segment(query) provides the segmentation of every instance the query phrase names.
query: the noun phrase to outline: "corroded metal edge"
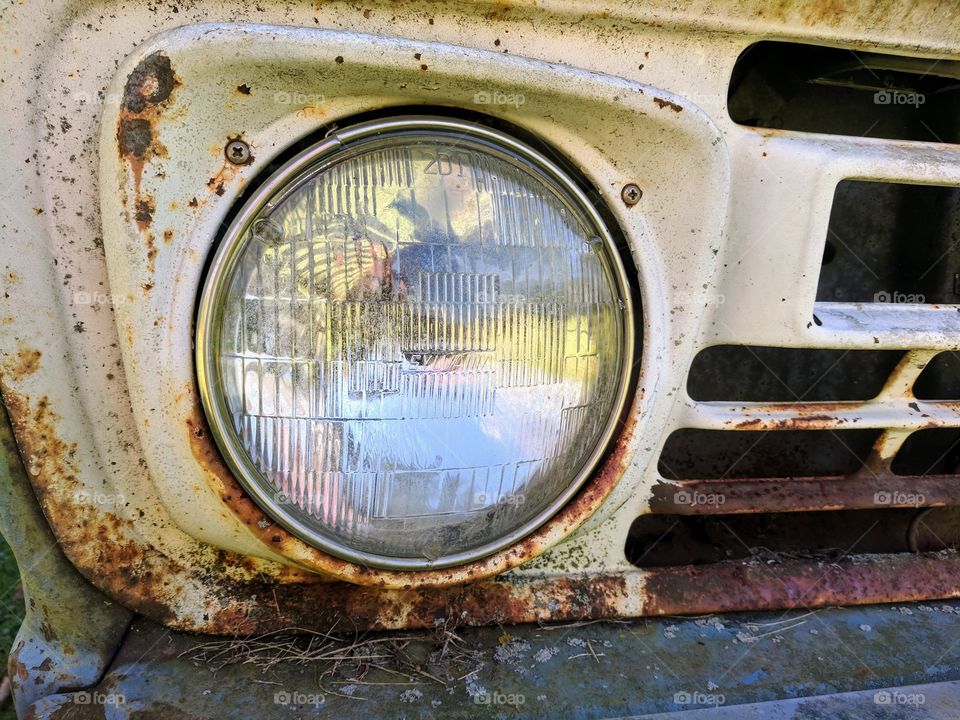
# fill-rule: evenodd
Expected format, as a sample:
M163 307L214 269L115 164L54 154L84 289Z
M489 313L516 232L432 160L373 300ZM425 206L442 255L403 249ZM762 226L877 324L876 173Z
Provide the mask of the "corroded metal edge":
M26 612L8 661L7 673L11 679L16 710L21 716L31 703L47 695L92 685L100 680L132 620L132 613L110 600L85 581L63 555L37 505L17 449L5 409L0 403L0 531L13 551L19 567L24 569L21 579Z

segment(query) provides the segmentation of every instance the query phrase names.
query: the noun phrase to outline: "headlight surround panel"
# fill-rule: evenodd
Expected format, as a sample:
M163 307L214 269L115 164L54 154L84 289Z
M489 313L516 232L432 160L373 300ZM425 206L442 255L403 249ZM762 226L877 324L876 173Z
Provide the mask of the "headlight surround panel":
M512 570L511 576L549 577L586 572L631 572L618 539L646 501L640 483L677 396L657 389L674 361L694 339L702 317L666 305L671 294L701 295L714 277L727 205L729 169L726 147L714 123L696 106L666 92L620 78L524 58L447 45L325 30L271 26L201 25L174 29L144 45L121 68L105 104L100 170L105 252L111 292L131 300L115 307L120 348L145 471L167 519L161 530L143 525L143 533L178 547L196 542L206 552L227 551L265 560L278 575L308 571L362 585L391 588L455 586ZM398 571L359 564L310 545L262 510L225 463L207 423L197 387L193 323L211 249L236 205L258 174L294 151L290 143L325 128L344 126L351 118L405 112L428 101L431 106L476 109L548 147L559 148L610 213L607 226L620 228L630 254L642 341L629 408L608 456L594 475L555 516L515 544L466 564ZM236 138L249 144L252 159L237 166L225 159L224 146ZM644 188L644 200L634 207L623 204L619 190L630 181ZM172 91L147 108L131 108L125 97L154 98L156 85ZM498 104L490 85L514 89L512 104ZM195 567L197 552L172 550L183 568ZM124 133L133 126L150 132Z
M446 567L470 562L510 546L548 520L577 492L598 464L622 417L634 355L633 301L621 258L599 213L574 179L533 147L486 125L445 117L418 116L371 120L336 132L293 157L256 189L230 224L211 262L197 313L197 367L201 399L222 454L249 494L280 524L306 542L360 565L400 570Z

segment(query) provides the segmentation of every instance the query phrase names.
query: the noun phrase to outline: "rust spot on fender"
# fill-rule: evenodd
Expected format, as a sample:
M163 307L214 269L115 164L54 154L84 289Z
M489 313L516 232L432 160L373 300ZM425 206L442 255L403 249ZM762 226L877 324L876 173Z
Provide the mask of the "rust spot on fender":
M151 275L155 272L156 259L158 252L154 235L151 233L146 234L147 260L148 270ZM154 286L151 282L143 286L147 292Z
M38 350L20 347L14 357L9 360L4 369L4 374L15 381L19 381L32 374L38 369L42 353Z
M153 138L152 124L149 120L138 118L125 118L120 121L118 128L118 141L121 155L140 161L144 160L151 149ZM142 164L138 166L138 171L142 171Z
M172 69L169 57L160 52L155 52L142 60L130 75L124 88L123 107L132 113L141 113L150 107L168 101L174 89L179 83Z
M75 444L67 444L59 438L56 432L56 424L59 419L50 407L50 402L44 395L34 404L25 396L11 390L5 380L2 386L3 400L7 408L20 452L25 464L28 476L41 498L48 492L50 482L60 482L71 486L77 483L72 461L77 449Z
M656 105L662 109L667 108L679 113L683 111L683 107L680 105L668 100L658 97L654 97L653 99Z
M173 101L175 90L182 83L172 69L169 57L158 51L144 58L128 77L124 89L117 129L117 144L120 157L129 166L133 180L133 197L129 199L123 187L123 203L132 214L140 232L145 233L149 228L156 208L154 198L141 190L144 170L157 157L168 157L167 149L157 138L157 125L162 115ZM153 258L148 255L152 273ZM151 237L148 252L152 244Z
M149 227L152 221L155 210L155 202L152 196L145 194L141 194L136 201L135 214L135 220L141 232L145 232Z
M237 166L225 160L219 171L207 181L207 185L208 189L218 196L223 196L225 193L226 186L237 174Z
M14 434L30 480L36 491L43 511L63 551L87 579L124 604L161 622L170 622L176 618L170 604L161 601L157 591L169 579L183 574L183 569L172 565L168 558L124 537L130 522L112 513L103 511L94 503L84 500L82 487L78 479L75 459L77 445L60 439L57 429L60 420L45 396L33 402L29 397L15 392L4 382L2 389ZM156 583L140 583L144 579L154 579Z

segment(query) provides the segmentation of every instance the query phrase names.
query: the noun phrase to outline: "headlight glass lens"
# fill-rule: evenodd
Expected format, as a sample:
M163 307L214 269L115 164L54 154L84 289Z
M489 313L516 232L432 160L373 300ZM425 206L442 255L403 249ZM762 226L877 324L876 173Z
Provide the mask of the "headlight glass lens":
M624 400L633 347L630 299L619 258L600 219L572 181L533 149L495 131L441 119L419 118L360 125L301 153L272 176L235 218L212 262L200 304L197 351L201 392L217 442L238 478L271 516L305 540L337 556L380 568L411 569L446 566L481 557L520 539L554 514L590 474L611 437Z

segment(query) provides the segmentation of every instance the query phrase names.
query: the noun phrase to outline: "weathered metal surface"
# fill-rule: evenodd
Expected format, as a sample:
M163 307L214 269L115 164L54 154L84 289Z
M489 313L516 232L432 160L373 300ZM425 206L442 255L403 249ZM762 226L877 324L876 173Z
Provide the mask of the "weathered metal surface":
M960 556L955 552L944 552L918 555L851 555L839 561L826 561L784 559L770 563L760 559L744 562L715 563L711 565L650 568L645 579L643 613L659 615L692 614L753 609L813 608L843 604L865 604L881 602L906 602L929 598L960 598Z
M19 566L24 570L21 579L26 609L25 617L12 648L0 648L0 656L11 650L7 670L11 679L16 711L22 715L28 706L43 696L98 683L122 639L132 617L131 613L94 589L74 569L59 550L33 495L4 409L0 405L0 531L14 552Z
M334 673L330 663L279 662L266 672L255 664L230 664L215 672L191 662L197 646L214 638L192 637L138 621L103 681L85 696L63 695L49 698L33 707L36 716L67 718L108 717L169 718L280 717L533 718L586 718L637 717L649 713L704 709L733 718L750 717L744 703L816 697L819 714L800 717L872 717L851 709L848 698L830 698L831 694L870 689L870 699L859 707L885 708L871 700L875 691L888 687L906 696L914 685L928 684L912 704L891 702L891 717L953 717L935 689L955 687L960 677L960 653L953 646L960 605L956 602L905 606L828 609L817 612L758 613L567 626L453 629L475 656L459 662L450 658L457 652L438 653L437 635L407 632L402 652L413 664L402 663L387 653L373 661L387 669L370 668L366 675L349 661ZM101 698L100 707L82 701ZM147 659L151 672L141 672ZM237 659L245 649L237 645Z
M817 510L866 509L879 507L923 507L960 505L960 483L956 476L932 475L910 477L868 472L847 477L797 477L785 478L664 481L654 486L650 506L652 512L685 515L812 511ZM718 502L706 502L711 498L723 498Z
M682 389L690 359L699 348L714 342L804 346L957 349L960 316L950 307L813 305L830 200L837 180L851 176L960 184L959 150L930 144L806 136L734 126L725 111L726 93L734 60L753 40L777 36L935 57L960 54L955 9L905 3L731 3L718 13L715 3L518 2L506 4L328 3L318 6L265 3L114 5L62 1L4 12L6 102L0 129L13 171L0 193L4 306L0 327L3 391L41 506L67 556L89 579L122 603L170 625L213 632L251 631L298 619L307 625L328 599L376 624L376 590L324 582L309 570L342 574L355 582L392 586L398 614L417 600L405 620L426 623L446 599L463 597L476 622L531 618L531 599L559 617L637 614L682 594L687 575L671 584L627 565L622 548L629 524L649 506L659 443L687 418ZM190 363L192 306L206 253L226 212L254 175L295 140L363 110L424 103L469 108L513 122L551 142L582 168L625 231L642 278L645 345L631 431L603 474L573 506L521 547L474 566L413 580L347 567L279 534L224 474L200 419ZM501 571L524 560L499 581L403 594L412 580L448 586ZM239 136L250 146L254 160L240 167L224 158L224 145ZM254 19L287 29L190 27L191 23L249 22ZM870 416L884 428L904 423L897 403ZM643 198L627 209L618 195L628 181L640 186ZM475 101L498 92L523 96L514 107ZM610 578L591 596L584 577ZM937 423L950 424L949 408L937 405ZM844 599L863 601L853 586ZM933 583L927 592L953 592ZM833 418L846 408L822 409ZM745 591L737 602L758 601ZM494 614L500 602L511 615Z
M661 713L645 716L645 720L742 720L749 718L759 720L807 720L813 718L845 717L860 720L888 720L892 717L949 718L960 715L960 682L950 682L901 686L857 691L834 695L759 702L729 707L696 708L676 713Z

